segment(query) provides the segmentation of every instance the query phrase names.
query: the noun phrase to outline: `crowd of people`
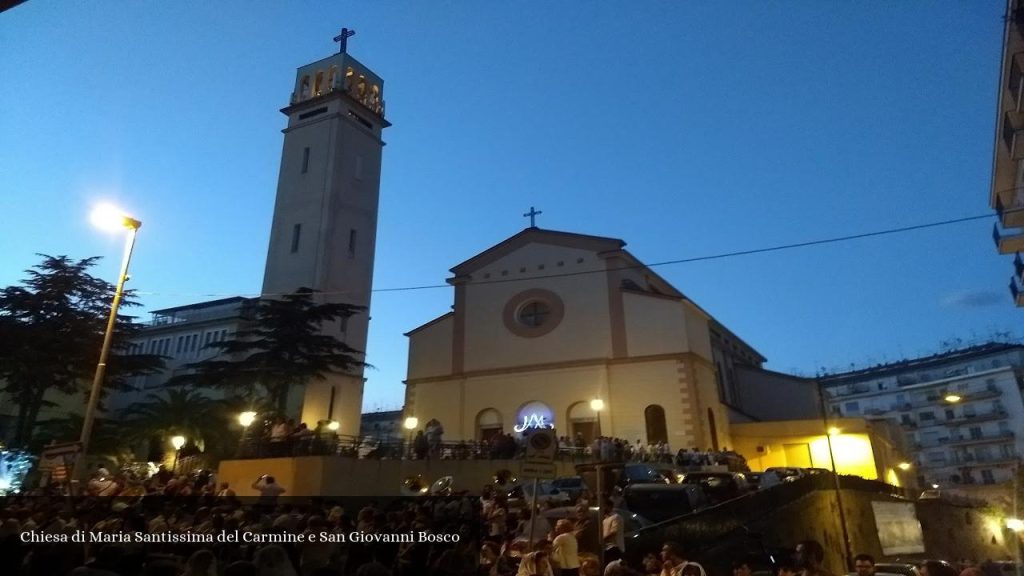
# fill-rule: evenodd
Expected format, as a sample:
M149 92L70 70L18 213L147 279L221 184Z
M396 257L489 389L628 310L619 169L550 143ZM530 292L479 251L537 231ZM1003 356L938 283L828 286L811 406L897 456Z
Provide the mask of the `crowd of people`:
M32 490L0 501L0 573L16 576L348 576L709 576L703 564L678 542L666 541L657 549L630 550L620 502L605 499L597 511L594 493L584 491L570 512L551 516L522 502L510 504L508 486L496 483L483 487L479 496L447 493L394 499L388 502L363 500L290 499L287 489L267 474L255 479L251 486L260 496L249 499L238 498L233 488L204 470L182 477L162 467L149 478L135 479L131 473L112 474L100 468L86 485L87 496L71 498L54 487ZM772 567L774 576L831 576L823 567L825 551L816 541L799 542L793 559L783 558ZM918 576L997 576L988 569L963 562L962 572L946 564L930 562L919 567ZM856 576L874 576L874 558L863 553L855 558ZM752 568L768 569L762 562L734 561L732 576L752 576ZM421 533L440 537L392 541L385 536ZM138 534L160 537L119 541L109 535ZM312 538L322 534L343 535L348 538ZM89 534L75 541L73 534Z
M241 457L291 456L317 454L376 459L433 459L456 460L491 459L519 459L525 455L525 434L494 433L480 441L444 442L444 426L434 417L407 439L373 436L344 437L338 435L326 419L313 427L284 418L276 418L252 429L243 440ZM646 443L639 439L632 441L621 438L601 436L588 441L578 433L574 436L558 437L558 457L567 460L633 461L668 464L683 467L731 464L742 461L742 457L726 448L720 450L692 448L673 451L667 442Z

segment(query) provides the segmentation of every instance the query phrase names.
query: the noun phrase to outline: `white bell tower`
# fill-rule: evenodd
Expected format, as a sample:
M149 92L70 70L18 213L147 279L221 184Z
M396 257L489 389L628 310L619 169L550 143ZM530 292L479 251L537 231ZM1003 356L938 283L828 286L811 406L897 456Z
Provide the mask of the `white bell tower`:
M342 43L339 53L299 68L289 105L280 111L288 115L262 293L270 298L306 287L319 292L320 301L341 302L365 307L365 311L342 323L323 327L356 350L366 351L379 200L383 129L391 125L384 118L383 80L346 52L347 38L355 33L346 29L334 40ZM331 419L340 422L339 434L359 434L364 374L360 371L344 375L329 375L326 381L307 383L302 404L301 419L312 428L319 420Z

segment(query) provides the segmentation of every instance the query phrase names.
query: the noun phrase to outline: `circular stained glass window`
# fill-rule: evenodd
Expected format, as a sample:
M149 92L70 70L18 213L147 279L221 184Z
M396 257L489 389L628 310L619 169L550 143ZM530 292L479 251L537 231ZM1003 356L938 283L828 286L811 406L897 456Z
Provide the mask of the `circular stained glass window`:
M519 323L525 326L532 328L540 327L550 320L552 313L550 305L543 301L537 300L533 300L521 306L518 310L516 318Z

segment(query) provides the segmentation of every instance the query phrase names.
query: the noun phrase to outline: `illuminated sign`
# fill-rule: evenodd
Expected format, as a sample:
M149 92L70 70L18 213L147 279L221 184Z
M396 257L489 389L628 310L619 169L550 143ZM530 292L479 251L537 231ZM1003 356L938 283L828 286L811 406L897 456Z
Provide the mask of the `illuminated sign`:
M523 432L528 429L547 428L554 428L553 424L547 422L547 419L545 415L534 413L522 416L522 423L513 426L513 430L518 433Z
M517 433L522 433L529 430L540 429L554 429L554 419L552 409L542 402L536 401L532 401L521 406L517 413L515 423L512 429Z

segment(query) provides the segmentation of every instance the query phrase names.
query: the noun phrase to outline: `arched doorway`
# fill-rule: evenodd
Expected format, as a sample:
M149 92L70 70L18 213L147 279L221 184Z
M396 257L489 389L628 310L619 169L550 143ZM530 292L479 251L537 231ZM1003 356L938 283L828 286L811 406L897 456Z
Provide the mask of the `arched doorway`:
M582 436L584 442L588 445L598 436L599 432L598 414L590 406L589 401L578 401L570 406L567 412L568 430L570 438L575 440L578 435Z
M644 412L646 429L646 440L648 444L654 444L658 442L668 443L668 438L665 411L661 406L652 404L646 407Z
M712 450L716 451L719 450L719 444L718 440L716 422L715 415L711 408L707 408L708 418L708 422L710 431L710 435L712 444Z
M492 438L503 433L503 425L501 413L492 408L487 408L478 413L476 420L476 439L480 441L488 441Z

